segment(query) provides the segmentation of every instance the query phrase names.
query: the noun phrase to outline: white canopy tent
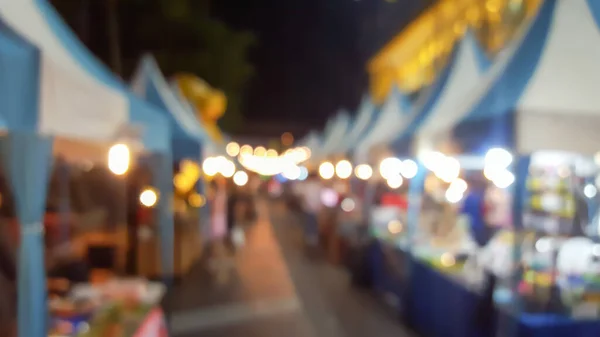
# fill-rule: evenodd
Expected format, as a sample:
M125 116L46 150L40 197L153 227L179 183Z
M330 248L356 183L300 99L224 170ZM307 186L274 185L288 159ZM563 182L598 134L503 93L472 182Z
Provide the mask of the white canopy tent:
M336 116L331 124L330 128L318 150L318 159L324 159L332 155L339 153L338 149L340 146L345 134L347 133L350 126L350 117L347 111L341 110Z
M488 68L488 64L483 62L485 56L474 35L468 32L458 44L446 69L434 86L433 91L419 113L405 132L407 138L416 137L414 147L419 148L430 148L429 141L434 137L436 130L442 126L452 124L453 113L475 89L481 82Z
M362 136L367 130L372 120L376 110L371 99L367 94L362 100L358 109L357 114L352 124L348 127L348 131L343 139L341 140L339 148L336 150L340 153L345 153L351 150L358 143Z
M437 133L435 142L450 142L459 144L462 151L477 152L485 149L473 149L474 144L480 144L485 147L496 146L512 147L522 154L543 150L568 151L591 155L598 153L600 138L596 125L600 125L600 95L596 92L600 79L600 31L598 23L600 16L600 3L596 1L576 0L546 0L537 15L514 44L497 57L496 63L469 97L444 123L430 128L430 134Z
M407 97L400 93L396 86L394 88L381 108L381 112L378 114L378 118L372 125L358 144L354 154L354 159L355 165L369 161L369 153L372 148L378 145L387 143L395 137L398 133L403 131L407 121L407 115L411 110L411 106Z

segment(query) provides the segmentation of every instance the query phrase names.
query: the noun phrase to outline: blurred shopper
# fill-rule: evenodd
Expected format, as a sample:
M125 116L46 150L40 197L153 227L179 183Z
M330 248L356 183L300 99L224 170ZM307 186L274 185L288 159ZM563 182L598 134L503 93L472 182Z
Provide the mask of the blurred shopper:
M319 224L318 217L322 207L321 200L321 183L316 174L311 174L303 185L300 192L302 196L302 204L304 212L306 216L304 231L306 244L313 249L319 245Z
M4 336L11 337L16 335L16 322L17 302L16 287L17 277L16 262L12 247L6 239L6 235L1 235L0 238L0 336Z
M228 248L226 241L228 234L228 222L227 218L228 212L227 208L228 200L227 182L225 178L221 176L217 176L213 182L213 191L211 213L211 231L212 239L210 253L209 268L215 277L216 283L220 285L228 282L233 268L232 250Z

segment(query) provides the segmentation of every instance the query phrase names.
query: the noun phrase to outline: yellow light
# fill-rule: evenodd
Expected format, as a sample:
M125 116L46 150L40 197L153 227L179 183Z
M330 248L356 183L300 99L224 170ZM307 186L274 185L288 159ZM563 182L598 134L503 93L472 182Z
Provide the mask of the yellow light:
M240 156L252 155L253 153L253 148L249 145L243 145L240 149Z
M157 193L152 189L151 188L147 188L140 194L139 199L140 202L143 206L148 207L153 207L156 203L158 199Z
M284 132L281 137L281 141L284 146L289 146L293 144L294 140L294 139L293 135L289 132Z
M441 265L444 267L450 267L454 266L456 262L454 256L451 254L446 252L445 254L444 252L440 258Z
M350 177L352 173L352 165L349 161L345 160L342 160L337 163L335 167L335 171L338 177L342 179L346 179Z
M238 143L234 142L229 142L226 147L226 151L229 156L233 157L237 156L240 152L240 146Z
M277 151L273 149L270 149L266 151L266 156L271 158L278 157L278 153Z
M265 156L266 154L266 149L264 147L260 146L256 148L255 147L254 154L256 156Z
M239 171L234 174L233 179L234 183L238 186L243 186L247 184L249 178L247 173L243 171Z
M197 193L192 193L188 198L188 203L193 207L199 208L202 207L206 204L206 200L205 197Z
M392 234L398 234L403 231L403 226L401 222L398 220L393 220L388 223L388 231Z
M388 186L392 189L396 189L402 186L403 184L403 180L402 176L398 174L398 175L387 178L387 182Z
M310 158L312 153L310 148L309 148L305 146L300 148L303 152L306 159L309 159Z
M109 149L108 156L108 165L109 169L113 174L118 175L123 175L128 171L130 163L130 151L127 145L123 144L115 144Z
M227 178L231 178L234 174L236 169L235 165L232 161L228 160L226 160L221 163L219 172L225 177Z
M335 171L334 165L330 162L323 162L319 167L319 173L321 177L322 178L326 180L333 178Z
M372 169L369 165L365 164L360 164L362 165L358 165L355 169L355 174L359 179L363 180L367 180L371 178L373 173Z
M499 5L498 1L494 0L488 0L486 4L486 9L491 13L497 13L499 10Z

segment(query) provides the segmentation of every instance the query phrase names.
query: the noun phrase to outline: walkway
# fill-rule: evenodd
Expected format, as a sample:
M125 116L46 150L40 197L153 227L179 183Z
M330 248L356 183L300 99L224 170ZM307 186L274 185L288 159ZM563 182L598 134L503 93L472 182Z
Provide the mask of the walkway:
M193 270L186 280L172 294L173 313L171 323L175 337L210 337L214 336L237 337L365 337L371 336L386 337L400 337L409 336L393 316L384 310L370 295L351 288L344 272L323 262L308 261L301 250L298 229L298 217L288 211L279 203L271 203L268 209L265 202L259 212L259 220L247 233L247 245L235 256L235 269L224 285L216 285L203 263Z

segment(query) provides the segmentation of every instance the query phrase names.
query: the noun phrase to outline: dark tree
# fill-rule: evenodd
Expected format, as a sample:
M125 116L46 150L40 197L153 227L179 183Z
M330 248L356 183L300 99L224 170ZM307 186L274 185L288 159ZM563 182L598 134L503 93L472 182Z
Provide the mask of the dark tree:
M204 79L213 86L224 91L228 99L228 109L220 124L228 131L235 130L241 123L242 117L240 113L244 89L254 70L247 58L249 50L255 42L255 37L251 33L233 30L222 22L210 17L210 0L52 0L53 4L86 45L103 61L110 65L114 72L129 79L143 53L150 53L155 55L162 70L168 76L181 72L193 73Z

